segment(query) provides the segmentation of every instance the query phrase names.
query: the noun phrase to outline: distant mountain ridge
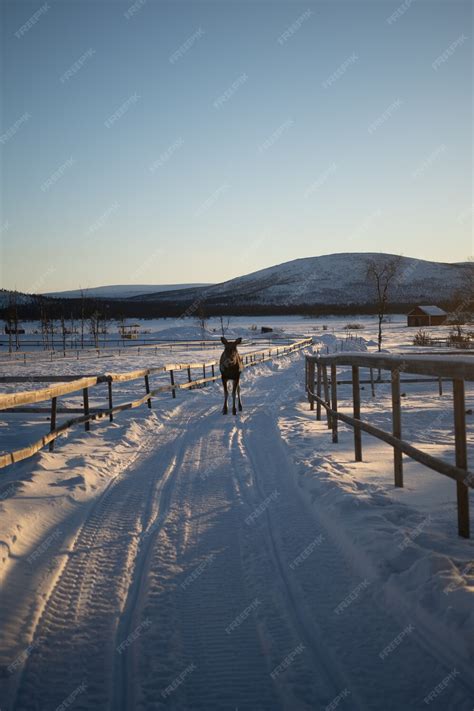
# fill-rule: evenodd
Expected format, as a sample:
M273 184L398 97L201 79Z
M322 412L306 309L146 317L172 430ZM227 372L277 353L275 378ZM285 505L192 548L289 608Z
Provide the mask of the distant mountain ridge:
M106 298L121 299L153 293L208 286L206 283L193 283L189 284L146 285L117 285L101 286L89 288L44 293L44 296L62 298L80 298L82 293L89 298Z
M196 315L199 310L208 315L231 314L370 313L374 310L376 299L374 287L367 278L368 265L371 259L384 260L398 257L382 253L340 253L297 259L216 284L135 285L98 287L83 290L88 302L97 301L95 308L101 308L100 302L105 305L111 318ZM389 309L406 309L409 305L434 304L449 308L469 282L474 283L474 262L447 263L401 257L399 273L389 298ZM57 319L66 308L68 313L80 315L81 303L81 289L43 295L56 314ZM38 318L39 303L38 296L16 293L15 299L25 317ZM0 308L6 308L10 300L10 292L3 290L0 294Z
M297 307L301 306L369 304L374 302L374 290L367 278L367 270L370 259L395 259L397 255L374 253L340 253L322 256L302 258L267 268L211 286L178 290L171 292L159 292L133 297L137 300L166 304L172 301L181 304L199 301L214 307L222 306L227 308L233 305L240 308L248 306ZM471 262L455 263L441 263L401 256L399 276L391 294L391 301L403 304L420 303L435 303L452 299L462 286L468 271L474 270L474 266Z

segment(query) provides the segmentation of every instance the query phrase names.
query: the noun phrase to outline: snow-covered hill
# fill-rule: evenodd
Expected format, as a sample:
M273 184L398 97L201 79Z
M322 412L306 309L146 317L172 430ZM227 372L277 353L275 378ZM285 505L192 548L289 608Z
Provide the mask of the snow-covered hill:
M367 268L370 261L390 259L397 256L378 253L341 253L337 254L298 259L261 270L217 284L120 285L100 286L84 290L84 296L133 302L145 302L185 310L192 304L203 303L212 308L239 308L244 309L259 307L282 308L282 312L288 309L311 306L322 306L369 305L375 302L374 287L367 278ZM444 263L401 257L399 273L390 296L391 303L407 304L440 303L447 301L460 291L467 282L468 273L474 274L474 262ZM80 298L81 289L61 292L51 292L44 296L63 298ZM31 303L34 299L29 295L17 294L17 303ZM8 304L8 291L0 292L0 307Z
M80 289L46 293L45 295L50 297L69 298L80 298L82 293L87 297L126 299L152 293L162 292L192 288L207 286L207 284L199 283L191 284L178 284L156 285L111 285Z
M243 306L252 305L293 306L327 304L336 305L373 303L375 290L366 277L369 260L396 257L377 253L342 253L323 256L298 259L268 268L212 286L176 291L171 294L161 293L147 295L141 298L163 302L175 301L179 302L205 298L206 304ZM474 265L468 262L460 264L441 263L402 257L399 274L391 299L402 303L435 303L448 299L461 288L467 272L474 269Z

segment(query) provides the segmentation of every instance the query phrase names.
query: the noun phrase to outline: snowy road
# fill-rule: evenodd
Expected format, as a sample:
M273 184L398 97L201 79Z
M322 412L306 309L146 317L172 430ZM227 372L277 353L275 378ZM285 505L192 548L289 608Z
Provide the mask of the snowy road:
M430 708L471 711L474 697L474 674L448 645L441 645L424 617L406 606L396 585L391 591L391 606L381 591L385 580L378 565L351 543L351 532L337 525L324 501L308 502L300 490L293 453L280 433L279 417L289 399L301 398L302 358L297 355L245 374L244 411L239 417L221 416L221 394L217 387L185 395L148 434L138 452L95 502L66 555L35 629L31 647L8 709L43 711L60 708L125 711L133 709L260 710L359 709L395 711L425 708L431 692Z

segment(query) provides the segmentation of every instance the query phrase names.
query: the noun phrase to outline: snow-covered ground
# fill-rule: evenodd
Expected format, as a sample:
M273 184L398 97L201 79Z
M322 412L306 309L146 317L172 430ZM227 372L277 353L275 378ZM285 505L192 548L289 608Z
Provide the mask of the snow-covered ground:
M394 489L391 448L363 434L364 462L353 463L353 431L341 425L338 444L333 444L325 422L317 423L304 398L304 354L298 353L245 370L242 383L244 412L236 417L221 415L222 397L219 385L157 398L152 406L119 415L113 423L93 423L89 434L78 428L59 440L54 453L46 451L0 472L0 709L17 709L283 709L434 709L470 711L474 705L474 543L457 537L455 482L405 459L405 488ZM436 383L405 385L403 403L403 436L429 452L453 461L452 397L448 386L440 397ZM282 335L314 335L316 349L373 350L377 331L374 318L315 319L232 319L230 336L248 333L251 324L278 326ZM119 371L168 362L185 362L189 355L185 348L157 355L131 349L125 356L49 363L41 359L26 366L27 374ZM48 428L44 417L1 415L0 448L7 449L33 439ZM390 386L380 384L373 399L368 385L363 392L363 416L376 425L390 427ZM386 325L386 349L408 351L415 329L407 329L399 316ZM471 470L474 451L474 416L467 415ZM26 374L21 362L1 365L2 374ZM350 386L340 386L340 408L350 408ZM130 382L120 394L124 399L144 389ZM345 325L356 320L364 326L348 339ZM474 408L474 388L467 386L467 409ZM193 361L215 352L193 350Z

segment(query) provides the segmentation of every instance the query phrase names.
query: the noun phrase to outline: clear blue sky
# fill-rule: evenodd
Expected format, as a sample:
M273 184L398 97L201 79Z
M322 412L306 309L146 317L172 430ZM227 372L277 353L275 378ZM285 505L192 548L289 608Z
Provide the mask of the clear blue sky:
M385 251L434 260L462 261L472 254L472 4L464 0L292 1L203 1L121 0L2 1L2 207L0 223L2 287L41 291L123 283L217 282L294 258L349 251Z

